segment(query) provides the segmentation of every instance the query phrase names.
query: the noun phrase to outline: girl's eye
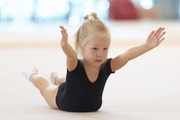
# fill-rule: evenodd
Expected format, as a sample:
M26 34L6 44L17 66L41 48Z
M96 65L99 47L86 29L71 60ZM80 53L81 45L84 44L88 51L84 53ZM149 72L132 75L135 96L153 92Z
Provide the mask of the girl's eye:
M108 48L104 48L103 50L108 50Z
M98 48L92 48L92 50L98 50Z

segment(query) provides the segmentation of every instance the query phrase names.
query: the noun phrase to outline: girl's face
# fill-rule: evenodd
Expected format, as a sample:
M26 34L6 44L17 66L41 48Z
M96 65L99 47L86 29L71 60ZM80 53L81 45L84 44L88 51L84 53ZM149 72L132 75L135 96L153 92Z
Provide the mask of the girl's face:
M86 44L86 45L81 48L81 52L83 57L84 64L87 64L92 67L100 67L106 60L108 55L108 51L110 44L110 40L106 37L99 37L92 39L88 42Z

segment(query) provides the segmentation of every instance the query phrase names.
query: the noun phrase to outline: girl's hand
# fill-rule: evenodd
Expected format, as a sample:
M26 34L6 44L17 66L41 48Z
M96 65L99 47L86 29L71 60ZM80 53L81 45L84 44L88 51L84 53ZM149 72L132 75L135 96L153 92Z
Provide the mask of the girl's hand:
M151 48L157 47L165 38L163 37L166 32L164 30L166 29L161 27L159 28L155 31L153 30L149 35L147 39L147 45Z
M67 44L68 42L68 35L67 31L63 26L59 26L61 30L62 37L61 42L61 46L63 46Z

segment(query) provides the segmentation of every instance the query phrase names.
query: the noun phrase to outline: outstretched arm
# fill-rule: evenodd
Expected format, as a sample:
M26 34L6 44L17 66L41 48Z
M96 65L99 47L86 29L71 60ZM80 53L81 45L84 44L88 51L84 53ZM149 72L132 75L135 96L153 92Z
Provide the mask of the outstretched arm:
M164 28L159 27L156 31L152 31L149 35L147 39L146 43L143 44L139 46L135 47L132 48L128 50L124 53L118 56L113 59L112 59L111 63L111 67L112 71L115 71L119 69L124 66L127 62L139 56L156 47L166 38L163 37L165 33Z
M67 58L66 62L67 64L67 69L70 71L74 70L74 69L77 65L77 61L78 63L77 58L77 54L74 50L70 45L68 42L68 35L67 31L63 26L59 26L61 29L62 38L60 42L61 47L64 53L66 54Z

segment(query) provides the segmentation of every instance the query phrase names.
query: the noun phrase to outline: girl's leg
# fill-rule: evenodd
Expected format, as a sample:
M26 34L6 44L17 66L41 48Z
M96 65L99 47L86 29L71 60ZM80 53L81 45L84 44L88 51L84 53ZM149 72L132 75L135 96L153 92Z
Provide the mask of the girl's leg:
M31 70L24 71L22 74L37 88L38 88L44 98L50 107L56 109L58 108L56 104L56 96L58 88L58 86L54 86L49 83L45 78L39 75L37 75L38 73L37 69L29 69Z
M52 72L51 74L51 78L50 79L52 83L52 84L57 85L59 85L67 80L66 79L65 77L59 77L57 73L58 72Z

